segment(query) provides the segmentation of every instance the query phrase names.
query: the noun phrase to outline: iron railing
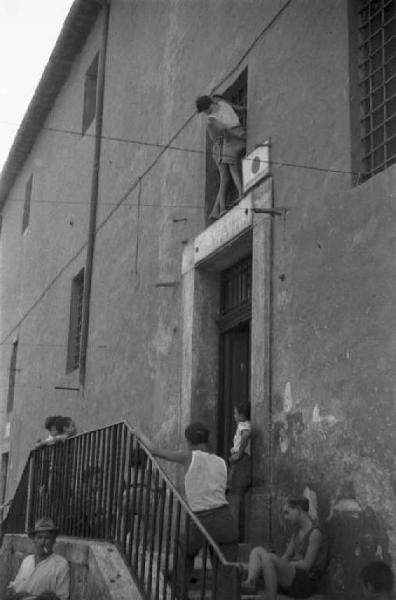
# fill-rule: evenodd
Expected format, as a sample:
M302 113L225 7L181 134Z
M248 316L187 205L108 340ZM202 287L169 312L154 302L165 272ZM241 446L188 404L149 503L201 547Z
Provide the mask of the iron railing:
M12 502L8 502L0 511L0 540L6 532L19 533L24 533L27 527L28 511L29 483L29 478L31 459L31 453L25 466L13 497Z
M32 526L36 519L46 515L54 519L63 535L113 541L123 554L143 596L149 600L181 600L185 599L240 600L238 564L227 559L236 559L233 548L225 546L220 548L201 525L158 462L139 440L125 421L104 428L88 432L58 443L33 450L29 457L15 507L13 502L3 528L4 533L20 532ZM202 550L195 560L194 571L190 571L187 557L190 535L196 536L198 531L202 537Z

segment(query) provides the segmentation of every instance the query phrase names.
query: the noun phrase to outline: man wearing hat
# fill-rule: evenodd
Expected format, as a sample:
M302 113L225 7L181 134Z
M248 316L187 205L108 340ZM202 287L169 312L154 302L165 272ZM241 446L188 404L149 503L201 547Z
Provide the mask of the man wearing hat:
M7 589L7 600L11 600L32 597L65 600L69 600L70 575L68 561L58 554L52 553L58 531L52 519L44 517L37 521L34 528L29 534L33 541L35 549L34 554L29 555L23 560L15 579L9 585Z

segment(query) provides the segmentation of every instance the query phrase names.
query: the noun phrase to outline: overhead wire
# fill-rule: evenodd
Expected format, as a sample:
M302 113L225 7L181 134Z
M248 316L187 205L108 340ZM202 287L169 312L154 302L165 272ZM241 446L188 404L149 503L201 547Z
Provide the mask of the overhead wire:
M95 228L95 235L100 231L140 183L157 164L161 158L172 145L174 141L196 116L195 112L190 115L170 138L167 143L163 145L157 155L143 171L130 185L99 225ZM72 256L42 291L38 297L17 322L1 340L0 345L3 345L8 338L16 331L42 300L61 276L80 255L87 246L86 241ZM283 13L293 0L288 0L266 25L249 46L236 64L216 85L212 90L212 93L218 89L239 67L257 43Z
M128 144L146 147L150 147L177 151L208 156L213 152L194 148L164 144L157 142L151 142L142 140L127 138L113 136L109 136L102 134L100 139L107 141L111 141ZM276 160L271 159L267 161L272 165L276 165L330 173L341 174L359 175L356 171L341 169L334 169L327 167L298 163L288 161ZM60 134L73 135L77 136L81 138L81 132L77 131L50 127L42 127L42 129L48 131ZM244 157L244 161L254 161L255 158ZM95 138L94 134L86 133L84 137L90 137ZM65 203L70 203L67 201L57 200L56 202L60 204ZM52 202L54 201L35 200L31 202ZM262 164L266 162L265 160L261 159ZM225 153L224 158L228 157ZM16 201L25 201L22 199ZM113 203L105 203L108 204L115 204Z
M32 342L24 342L18 341L18 346L47 347L67 347L67 344L59 344ZM115 344L108 343L104 344L96 344L88 347L92 349L98 350L113 351L114 345ZM190 267L183 272L183 276L185 276L196 268L195 262L194 265ZM251 225L252 232L256 227L260 225L261 220ZM12 345L13 342L6 343L6 338L4 338L0 345ZM163 290L164 289L174 289L174 286L164 286ZM173 283L180 283L180 278L179 280ZM246 211L246 207L242 210ZM233 207L234 209L238 207ZM260 215L261 217L264 215Z
M22 346L55 347L67 347L67 344L38 343L32 342L20 342L19 340L18 345ZM96 344L88 347L92 350L96 350L113 351L114 344L110 343L104 344ZM270 217L271 218L275 218L275 215L268 215L262 214L255 224L254 221L250 227L251 231L252 231L257 227L261 226L262 218ZM183 277L196 269L196 265L195 263L183 272ZM240 210L246 211L246 207ZM0 345L4 345L7 343L3 342ZM239 207L233 207L233 211L234 210ZM285 214L282 219L285 220ZM176 282L180 283L181 279ZM169 289L173 289L173 287L169 287ZM8 344L12 345L12 341Z

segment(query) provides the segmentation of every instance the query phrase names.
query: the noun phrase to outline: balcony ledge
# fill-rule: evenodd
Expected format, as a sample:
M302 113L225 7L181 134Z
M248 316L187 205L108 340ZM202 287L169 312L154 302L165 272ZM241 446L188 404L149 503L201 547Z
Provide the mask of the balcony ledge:
M272 180L270 176L245 196L240 202L202 232L187 246L183 255L182 268L182 276L195 267L201 267L209 270L218 271L225 269L231 264L247 255L251 252L251 231L254 223L262 219L272 218L267 214L255 214L256 209L271 209L272 195Z

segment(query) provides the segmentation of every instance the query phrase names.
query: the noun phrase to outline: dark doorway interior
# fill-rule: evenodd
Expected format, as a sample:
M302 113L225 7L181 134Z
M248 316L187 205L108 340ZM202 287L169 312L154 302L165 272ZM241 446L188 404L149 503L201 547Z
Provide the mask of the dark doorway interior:
M250 398L250 320L241 323L235 327L222 333L220 341L220 374L221 378L219 412L218 453L227 459L232 443L235 427L233 416L233 408L236 403L248 402Z

